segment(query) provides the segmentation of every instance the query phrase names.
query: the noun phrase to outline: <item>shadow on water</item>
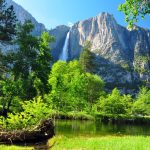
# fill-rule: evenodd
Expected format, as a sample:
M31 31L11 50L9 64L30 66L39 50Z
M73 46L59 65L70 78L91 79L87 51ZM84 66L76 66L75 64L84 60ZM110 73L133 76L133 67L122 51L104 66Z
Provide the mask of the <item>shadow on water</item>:
M120 124L114 124L108 123L110 124L105 124L101 122L87 121L86 121L68 120L56 120L55 123L55 131L56 135L74 136L114 136L112 135L117 136L117 135L120 136L127 135L134 136L138 135L145 136L150 136L150 128L147 124L147 126L138 125Z

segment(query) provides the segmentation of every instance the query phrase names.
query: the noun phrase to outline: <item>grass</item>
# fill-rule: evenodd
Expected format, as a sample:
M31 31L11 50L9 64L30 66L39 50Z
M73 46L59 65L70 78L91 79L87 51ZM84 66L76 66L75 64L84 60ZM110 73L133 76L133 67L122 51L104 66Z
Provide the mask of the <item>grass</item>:
M54 150L150 150L150 137L138 136L128 136L118 137L114 136L96 137L81 137L83 136L77 137L70 137L60 136L56 136L54 137L48 141L49 149ZM13 146L0 145L0 150L34 150L34 148L33 147L29 147Z
M73 138L62 136L56 136L49 141L49 144L52 149L53 150L91 150L150 150L150 137L137 136L133 136L115 137L116 136L110 137L112 136L106 137L71 137Z
M31 147L27 147L23 146L25 147L17 146L12 146L0 145L0 150L33 150L35 148Z

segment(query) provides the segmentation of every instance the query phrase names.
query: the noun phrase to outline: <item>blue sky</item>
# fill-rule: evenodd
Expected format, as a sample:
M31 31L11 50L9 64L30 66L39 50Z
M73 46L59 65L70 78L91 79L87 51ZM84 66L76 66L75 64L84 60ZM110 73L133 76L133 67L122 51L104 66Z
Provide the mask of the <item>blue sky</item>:
M102 12L107 12L114 15L115 18L119 24L126 26L126 24L124 20L124 16L122 12L117 12L117 8L119 4L124 2L126 0L14 0L14 1L22 6L29 12L37 19L37 21L42 23L49 29L53 28L56 26L64 24L67 25L69 22L74 23L80 20L83 20L97 15ZM139 25L150 29L150 16L146 16L145 20L141 20L138 24Z

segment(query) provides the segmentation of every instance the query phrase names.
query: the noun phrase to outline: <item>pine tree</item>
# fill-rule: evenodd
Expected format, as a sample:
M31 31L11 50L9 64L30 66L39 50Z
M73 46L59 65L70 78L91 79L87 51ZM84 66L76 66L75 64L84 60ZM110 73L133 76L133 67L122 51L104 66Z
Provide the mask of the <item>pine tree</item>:
M16 33L15 26L16 28L16 21L17 21L13 6L12 5L8 7L7 6L7 2L6 4L5 0L0 0L0 41L11 41L13 37Z
M10 42L16 34L16 24L17 20L15 15L13 6L12 5L8 7L6 1L4 0L0 0L0 41L5 42ZM7 67L8 63L6 57L7 56L3 54L1 50L0 51L0 77L1 79L4 73L5 73L8 68Z
M83 50L80 55L79 61L82 68L84 70L88 72L91 72L91 74L94 70L95 65L93 61L94 59L94 57L91 51L89 50L91 50L91 46L92 46L90 42L89 41L85 42L85 43L83 47Z

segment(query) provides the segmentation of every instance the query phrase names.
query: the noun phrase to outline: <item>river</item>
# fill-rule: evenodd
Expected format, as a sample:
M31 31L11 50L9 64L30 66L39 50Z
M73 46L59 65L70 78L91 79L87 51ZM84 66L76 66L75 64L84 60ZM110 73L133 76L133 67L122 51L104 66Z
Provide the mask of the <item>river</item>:
M114 124L108 123L110 124L105 124L98 121L88 121L70 120L56 120L55 123L55 131L56 135L73 136L103 136L112 135L116 136L129 135L135 136L133 135L139 135L150 136L150 126L140 125L118 124Z

